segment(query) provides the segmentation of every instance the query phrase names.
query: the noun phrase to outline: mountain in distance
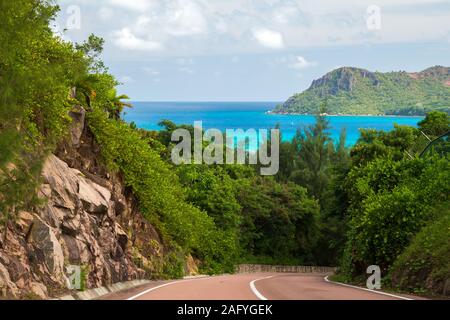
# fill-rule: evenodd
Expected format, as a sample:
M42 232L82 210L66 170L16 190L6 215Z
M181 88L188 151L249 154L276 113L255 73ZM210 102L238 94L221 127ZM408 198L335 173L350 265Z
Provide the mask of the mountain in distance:
M316 114L324 108L326 113L336 115L342 114L349 115L395 115L416 116L423 115L432 110L439 110L450 113L450 67L435 66L416 73L409 73L404 71L383 73L379 72L371 72L367 70L353 67L343 67L330 72L321 78L314 81L309 89L290 98L283 104L276 107L271 113L282 114Z

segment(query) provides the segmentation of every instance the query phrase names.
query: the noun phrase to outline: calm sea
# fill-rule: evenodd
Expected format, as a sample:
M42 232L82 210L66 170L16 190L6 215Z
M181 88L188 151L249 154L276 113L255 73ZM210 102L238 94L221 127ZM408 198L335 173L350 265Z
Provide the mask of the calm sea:
M162 120L170 120L177 124L184 124L193 125L194 121L203 121L203 129L215 128L223 131L227 129L270 129L279 124L281 129L283 140L288 141L292 139L298 129L314 123L314 116L296 115L270 115L265 112L272 109L281 102L133 102L133 109L127 109L124 117L127 122L135 122L140 129L159 130L158 123ZM341 129L346 128L347 132L347 145L353 145L359 137L359 128L370 128L387 131L393 129L395 123L402 125L416 126L422 117L362 116L329 116L331 127L330 133L335 140L339 139Z

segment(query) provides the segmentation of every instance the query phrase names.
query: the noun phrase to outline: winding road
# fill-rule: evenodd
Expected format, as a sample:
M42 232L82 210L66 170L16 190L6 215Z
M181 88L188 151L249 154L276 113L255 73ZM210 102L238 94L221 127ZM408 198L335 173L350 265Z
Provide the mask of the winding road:
M397 295L334 283L329 281L326 274L272 273L255 273L251 274L224 275L220 276L195 278L168 282L158 281L135 288L105 296L100 299L108 300L410 300L418 298L404 295Z

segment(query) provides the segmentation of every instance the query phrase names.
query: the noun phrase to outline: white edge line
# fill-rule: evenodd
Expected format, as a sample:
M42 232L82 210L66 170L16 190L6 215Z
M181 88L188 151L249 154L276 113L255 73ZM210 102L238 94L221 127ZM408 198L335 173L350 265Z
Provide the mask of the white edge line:
M208 276L204 276L206 277L199 277L187 279L176 281L174 281L167 283L154 287L150 288L131 297L126 299L127 300L129 301L134 300L146 294L161 288L164 287L175 284L193 281L200 280L209 279L210 277Z
M258 281L267 279L275 277L273 276L269 276L267 277L266 277L254 280L250 282L250 288L254 294L257 298L264 301L268 299L259 292L256 288L255 283Z
M335 284L352 288L366 291L378 294L383 295L389 296L404 300L415 300L413 299L404 297L380 291L373 290L356 286L351 285L338 282L332 281L327 278L330 276L326 276L324 279L326 282Z
M163 287L178 283L183 282L185 282L183 281L174 281L176 282L172 282L161 285L154 287L153 287L142 292L136 295L126 299L127 300L132 301L130 300L134 300L148 293ZM190 280L185 280L185 281L189 281Z

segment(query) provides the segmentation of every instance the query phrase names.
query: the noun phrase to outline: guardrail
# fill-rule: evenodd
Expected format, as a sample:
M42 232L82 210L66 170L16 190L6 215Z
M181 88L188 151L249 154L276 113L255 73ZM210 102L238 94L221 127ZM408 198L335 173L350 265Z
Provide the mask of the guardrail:
M236 273L257 273L261 272L276 273L334 273L337 269L334 267L312 266L292 266L270 265L243 264L236 266Z

